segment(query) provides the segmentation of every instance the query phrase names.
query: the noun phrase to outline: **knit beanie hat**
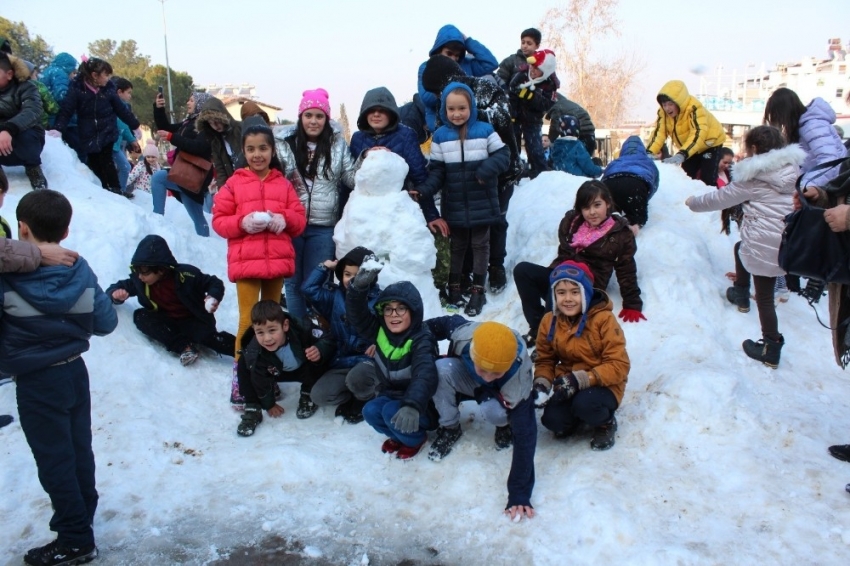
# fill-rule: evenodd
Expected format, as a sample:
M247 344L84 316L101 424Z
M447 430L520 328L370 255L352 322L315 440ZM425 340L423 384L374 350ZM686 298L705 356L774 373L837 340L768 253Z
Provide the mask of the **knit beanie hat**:
M451 58L438 54L433 56L427 61L423 72L421 81L423 87L426 91L439 96L443 89L452 81L454 77L464 76L465 74L459 64Z
M542 40L542 36L540 31L535 28L528 28L521 33L521 39L526 37L530 37L535 43L535 44L539 46Z
M509 370L517 358L518 342L512 330L499 322L488 321L480 324L473 332L469 353L471 359L476 366L488 372L504 373Z
M563 115L559 121L559 127L562 135L578 138L580 133L580 126L577 118L571 115Z
M159 152L158 148L156 144L153 140L149 139L146 143L142 151L142 155L145 157L159 157Z
M330 120L331 114L330 109L329 96L326 90L322 88L318 88L314 90L307 90L302 93L302 99L299 105L298 112L299 117L305 111L309 109L318 109L323 111Z
M547 338L551 341L554 337L555 323L557 315L557 307L555 295L555 286L562 281L570 281L579 285L582 290L581 301L581 316L577 330L576 336L580 336L585 326L587 310L593 295L594 276L587 265L583 263L567 260L556 267L550 275L550 287L552 295L552 309L556 316L553 316L549 333Z

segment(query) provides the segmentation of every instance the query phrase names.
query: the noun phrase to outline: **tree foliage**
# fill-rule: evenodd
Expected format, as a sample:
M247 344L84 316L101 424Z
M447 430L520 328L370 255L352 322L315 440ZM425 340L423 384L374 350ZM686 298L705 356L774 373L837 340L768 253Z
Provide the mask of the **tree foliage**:
M547 10L540 25L544 41L556 53L559 75L567 97L586 108L598 127L614 127L621 121L629 106L629 91L634 85L637 76L646 66L641 57L631 50L620 49L616 54L607 56L599 53L599 45L612 45L607 39L612 36L619 37L616 15L619 0L569 0L566 4Z
M0 37L8 39L12 49L13 54L18 57L33 63L37 69L42 70L50 63L54 56L53 50L41 36L37 35L32 39L26 26L23 22L13 22L0 16Z

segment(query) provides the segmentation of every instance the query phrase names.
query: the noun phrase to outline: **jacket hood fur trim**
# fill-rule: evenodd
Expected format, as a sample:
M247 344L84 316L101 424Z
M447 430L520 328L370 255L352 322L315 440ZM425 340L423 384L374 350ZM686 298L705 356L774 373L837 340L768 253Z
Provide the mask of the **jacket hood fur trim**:
M806 152L797 144L791 144L783 148L772 150L766 153L753 156L733 165L732 169L733 177L733 181L740 182L752 180L762 173L775 171L785 166L790 165L799 167L806 160Z

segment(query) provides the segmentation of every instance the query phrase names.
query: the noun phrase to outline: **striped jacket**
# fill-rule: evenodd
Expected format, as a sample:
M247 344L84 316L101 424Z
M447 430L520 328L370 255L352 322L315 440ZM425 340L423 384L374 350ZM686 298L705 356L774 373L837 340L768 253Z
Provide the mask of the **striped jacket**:
M671 137L675 147L686 159L710 149L722 146L725 140L725 130L718 120L695 98L690 95L683 81L673 80L663 86L658 95L668 96L679 108L679 113L675 119L670 117L659 107L655 128L647 144L647 152L655 154L659 153L667 138Z
M463 83L455 82L448 85L443 91L440 113L444 125L437 129L432 139L429 178L419 188L420 193L430 197L442 189L442 216L450 226L473 227L490 225L500 217L498 178L500 174L507 171L510 165L510 150L496 133L491 125L477 119L478 113L475 97L471 89ZM458 128L450 123L446 114L446 99L449 93L457 89L467 90L471 101L470 116L465 139L461 142Z
M26 374L42 369L87 351L91 335L106 335L117 327L117 316L109 299L97 283L97 277L83 258L79 258L72 267L58 266L40 268L30 273L6 274L0 276L0 372L12 375Z

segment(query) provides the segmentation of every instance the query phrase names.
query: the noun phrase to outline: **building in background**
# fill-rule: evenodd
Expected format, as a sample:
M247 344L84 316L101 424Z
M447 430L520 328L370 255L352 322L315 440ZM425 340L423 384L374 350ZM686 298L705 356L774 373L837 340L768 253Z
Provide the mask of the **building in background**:
M278 123L278 114L283 108L260 101L256 94L256 89L255 85L247 84L235 85L228 83L223 85L211 84L203 87L206 92L222 100L229 114L236 120L241 120L241 106L247 101L252 101L259 105L261 109L267 113L272 124Z

